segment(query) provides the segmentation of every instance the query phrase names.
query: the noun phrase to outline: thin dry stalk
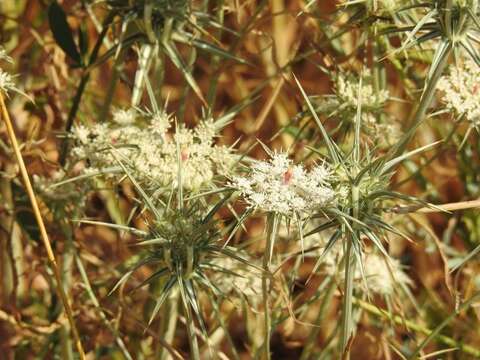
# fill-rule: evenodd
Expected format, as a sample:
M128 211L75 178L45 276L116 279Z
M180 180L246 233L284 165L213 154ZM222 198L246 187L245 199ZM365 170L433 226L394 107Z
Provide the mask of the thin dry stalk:
M462 210L476 208L480 207L480 199L476 199L476 200L457 202L440 205L435 205L435 208L431 207L421 206L398 206L393 208L392 212L400 214L411 213L415 212L418 213L428 213L457 211Z
M56 289L62 301L71 329L73 337L80 359L85 360L85 355L77 329L74 321L73 312L63 285L60 271L55 258L41 213L37 203L36 197L28 175L26 167L21 153L18 144L11 120L8 113L4 100L3 94L0 91L0 104L2 116L6 126L8 135L18 163L23 181L31 203L32 207L40 232L43 243L46 250L48 259L53 270L57 286Z
M251 133L255 133L259 131L264 123L267 117L276 101L285 82L285 78L282 76L277 82L274 87L273 91L270 97L263 107L256 121L253 126L249 131Z

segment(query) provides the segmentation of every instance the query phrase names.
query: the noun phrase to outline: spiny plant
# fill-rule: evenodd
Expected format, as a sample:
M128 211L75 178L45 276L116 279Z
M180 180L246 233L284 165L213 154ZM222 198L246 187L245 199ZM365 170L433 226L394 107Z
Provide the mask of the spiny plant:
M116 154L116 150L112 149L112 154L141 195L145 206L154 216L153 222L149 223L145 239L136 245L146 246L150 248L133 268L124 274L112 291L126 281L135 270L144 265L151 264L157 264L153 274L140 284L139 288L160 279L163 285L148 323L151 323L170 294L176 287L180 293L185 313L192 357L200 360L200 354L192 314L196 316L207 340L208 336L202 316L197 293L200 288L206 290L213 294L221 294L221 290L209 279L208 272L214 270L223 271L236 277L236 274L214 263L214 258L224 256L248 265L251 263L236 254L235 249L221 242L226 237L225 229L218 229L219 223L216 217L217 213L231 197L231 193L227 194L211 207L198 199L184 201L183 195L181 158L179 158L178 175L179 186L176 191L177 197L173 200L173 190L169 202L162 208L157 208L154 200L141 187L123 164L120 155Z
M325 247L324 255L339 241L343 241L345 250L344 258L345 274L343 317L341 346L343 352L348 353L348 345L351 340L353 331L352 306L354 272L357 263L368 289L368 282L365 276L362 262L364 245L363 238L368 239L388 260L389 256L381 240L386 238L385 233L390 232L402 235L383 218L388 200L426 203L418 199L393 191L389 187L396 166L406 159L433 146L429 145L398 156L388 153L384 155L376 155L374 149L362 145L361 139L362 119L362 89L361 82L358 91L357 113L354 125L354 139L351 148L345 152L334 142L325 129L308 97L299 83L297 82L304 98L321 133L327 149L328 161L335 170L336 180L336 189L340 199L336 207L330 207L318 213L317 218L325 217L329 220L316 228L313 232L321 231L330 227L335 229ZM323 259L323 254L317 262L316 268L320 265Z
M130 359L211 358L300 359L366 357L365 337L382 346L378 356L408 358L437 356L456 348L452 356L480 357L474 336L478 320L473 312L463 315L480 296L474 275L479 251L475 210L455 214L444 227L448 212L479 207L478 199L439 205L448 194L441 179L452 174L465 185L464 197L477 197L476 175L478 114L476 80L478 69L478 4L476 0L388 1L366 0L341 2L110 0L101 2L49 2L48 17L53 38L69 59L65 65L54 48L51 65L52 83L43 94L27 79L27 88L38 94L39 105L17 109L14 78L0 68L0 94L9 94L19 131L24 134L25 112L56 119L66 109L70 112L57 125L65 141L58 164L54 137L12 146L20 164L28 156L36 187L42 210L36 204L25 166L21 171L39 223L48 218L55 242L44 241L55 277L43 288L57 288L64 304L79 356L84 358L83 343L92 356ZM38 279L32 279L31 264L17 265L22 241L19 231L28 239L26 257L36 259L36 246L21 223L21 197L11 192L24 190L2 161L1 198L6 200L0 214L1 276L7 290L0 289L2 300L15 297L15 281L27 275L41 298ZM15 300L16 317L0 311L0 318L23 334L17 357L33 351L39 355L75 359L67 325L38 332L38 326L57 317L54 297L41 300L28 296L30 308ZM55 71L61 62L60 74L77 74L80 80L70 101L52 95L64 88ZM443 291L427 276L433 251L439 252ZM11 139L15 139L6 108L2 101L2 113ZM10 148L0 141L1 160L13 157ZM172 68L184 77L165 84ZM85 40L95 28L98 33L91 49ZM34 28L35 41L51 47ZM448 350L425 349L434 341ZM60 251L61 264L57 268L53 251ZM10 61L6 51L0 50L0 59ZM97 323L109 333L105 341ZM462 239L471 252L460 251ZM82 336L95 327L95 337ZM258 161L262 148L267 158ZM292 81L291 70L300 76ZM461 327L454 321L461 316Z
M125 273L112 290L112 293L133 274L135 270L145 265L155 265L154 273L135 287L140 288L148 284L161 283L161 289L150 316L149 325L153 321L168 297L176 290L180 293L188 327L192 358L200 359L197 337L193 323L193 316L197 319L207 339L208 337L201 310L198 291L202 290L207 291L212 295L221 295L221 290L210 279L212 271L222 271L236 277L236 275L214 262L216 258L224 256L248 265L247 261L235 254L235 250L221 243L224 236L218 227L218 222L214 217L218 206L214 207L209 213L205 213L204 205L197 202L178 209L165 208L162 212L162 217L154 220L145 236L137 245L149 248L140 256L140 260L129 271Z

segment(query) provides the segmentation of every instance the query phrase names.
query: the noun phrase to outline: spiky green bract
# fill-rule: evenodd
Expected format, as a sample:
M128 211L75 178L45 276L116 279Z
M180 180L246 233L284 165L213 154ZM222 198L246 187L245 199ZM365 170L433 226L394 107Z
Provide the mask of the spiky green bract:
M401 33L405 31L406 37L401 47L396 51L401 51L434 39L447 43L452 47L463 47L472 57L478 63L480 59L478 51L474 45L476 37L476 33L480 28L480 23L478 17L480 10L478 0L432 0L425 2L415 2L399 10L400 13L415 12L421 15L421 19L411 24L413 26L399 26L397 24L385 30L386 33L397 32ZM414 17L404 17L411 21Z
M214 221L209 221L202 216L202 212L198 203L189 208L184 208L180 210L171 210L167 211L163 218L155 223L151 230L152 235L154 239L161 239L164 244L155 245L153 249L155 256L162 258L171 275L182 277L186 280L190 279L198 269L200 264L205 261L206 256L210 254L212 249L211 246L217 243L221 236L216 224Z
M148 234L137 245L144 247L141 260L136 263L117 283L112 291L116 290L136 269L146 264L155 264L155 269L152 275L136 287L141 287L154 281L159 278L164 278L165 285L149 321L153 320L163 302L174 287L179 286L184 287L187 304L191 305L196 314L200 318L196 294L198 287L210 290L214 293L219 293L218 288L207 278L207 272L216 269L223 270L217 265L213 265L213 260L223 256L227 256L235 260L245 262L242 258L238 257L230 247L224 247L222 241L224 236L217 221L213 219L212 214L206 213L204 207L199 201L181 209L167 209L161 219L158 219L151 224Z

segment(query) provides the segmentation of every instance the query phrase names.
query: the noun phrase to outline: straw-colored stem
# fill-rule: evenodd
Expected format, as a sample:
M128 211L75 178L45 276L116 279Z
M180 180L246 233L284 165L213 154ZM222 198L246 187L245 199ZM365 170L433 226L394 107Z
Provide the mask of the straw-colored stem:
M458 211L468 209L476 208L480 207L480 199L476 199L476 200L456 202L439 205L435 205L435 207L427 207L422 205L418 206L398 206L393 208L392 212L400 214L411 213L430 213L439 212L446 211L444 212L451 211Z
M73 312L66 293L63 286L61 274L54 255L36 198L34 191L29 178L28 174L15 134L12 123L5 104L3 95L0 91L0 104L2 117L6 126L8 135L18 163L23 181L32 206L33 211L38 225L43 243L46 250L48 259L53 270L56 282L56 289L61 299L70 325L73 337L80 359L85 360L85 355L76 326L74 321Z

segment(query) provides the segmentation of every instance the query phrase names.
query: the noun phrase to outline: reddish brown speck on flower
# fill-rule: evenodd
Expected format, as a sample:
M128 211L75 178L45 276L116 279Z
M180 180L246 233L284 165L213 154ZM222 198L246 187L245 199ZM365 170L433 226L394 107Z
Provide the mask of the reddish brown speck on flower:
M283 175L283 183L286 185L288 185L290 182L293 176L293 172L292 169L289 168Z
M181 156L181 160L184 161L188 160L189 156L188 150L187 149L183 149L180 154Z

